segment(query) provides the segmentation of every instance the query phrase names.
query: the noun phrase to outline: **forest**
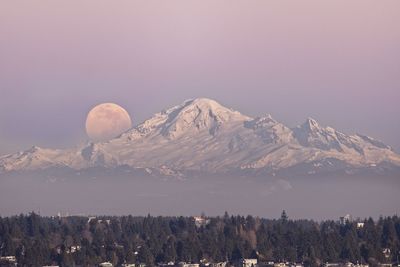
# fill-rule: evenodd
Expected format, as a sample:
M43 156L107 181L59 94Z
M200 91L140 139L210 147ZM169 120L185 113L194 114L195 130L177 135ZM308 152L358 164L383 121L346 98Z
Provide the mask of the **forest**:
M382 217L377 220L370 218L363 220L363 225L352 220L345 223L330 220L318 222L311 220L290 220L284 211L279 219L268 219L250 216L233 216L226 213L219 217L205 217L203 224L197 225L193 217L116 216L87 217L83 216L45 217L33 213L9 217L0 217L0 256L15 256L19 266L37 266L48 265L71 266L92 266L108 260L116 266L126 263L144 263L149 266L170 262L228 262L233 263L242 258L257 258L259 262L295 262L302 263L306 266L319 266L327 262L342 262L365 263L375 267L379 263L390 263L398 261L400 249L400 220L399 216Z

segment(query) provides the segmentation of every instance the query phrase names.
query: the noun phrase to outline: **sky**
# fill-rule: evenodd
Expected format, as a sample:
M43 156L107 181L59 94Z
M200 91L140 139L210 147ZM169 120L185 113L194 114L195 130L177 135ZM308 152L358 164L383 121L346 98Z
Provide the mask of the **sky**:
M400 148L400 4L399 0L377 1L362 0L300 1L231 1L186 1L113 1L93 0L81 1L59 0L23 1L5 0L0 2L0 155L26 149L34 145L53 148L73 146L86 141L85 121L88 111L98 103L113 102L121 105L129 112L135 125L163 109L179 104L188 98L209 97L252 117L269 113L276 119L292 127L302 123L308 117L313 117L325 126L331 126L346 133L362 133L384 141L399 152Z

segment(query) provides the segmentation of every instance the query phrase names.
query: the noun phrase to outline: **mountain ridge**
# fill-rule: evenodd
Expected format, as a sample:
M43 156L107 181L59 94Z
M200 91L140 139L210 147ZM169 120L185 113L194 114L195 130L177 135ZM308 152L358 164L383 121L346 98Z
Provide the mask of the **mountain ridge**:
M226 107L213 100L205 98L198 98L185 101L181 104L162 111L117 137L106 142L90 143L70 149L47 149L34 146L25 151L0 157L0 172L42 170L54 167L63 167L79 170L97 167L114 168L120 166L128 166L132 168L154 169L173 174L180 172L201 171L213 173L223 173L237 171L267 172L271 173L299 166L309 165L313 168L331 163L343 171L351 171L351 169L368 168L384 164L400 167L400 156L384 143L367 136L358 134L348 135L329 127L322 127L316 120L309 118L301 125L291 128L275 120L269 114L259 117L253 118Z

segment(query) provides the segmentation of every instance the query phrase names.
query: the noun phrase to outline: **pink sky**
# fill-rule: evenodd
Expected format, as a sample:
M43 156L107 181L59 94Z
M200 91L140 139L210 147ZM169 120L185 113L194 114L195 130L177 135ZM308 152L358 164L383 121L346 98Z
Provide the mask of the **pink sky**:
M102 102L115 102L124 106L132 116L136 124L162 109L180 103L185 99L201 96L208 97L253 116L267 113L290 126L295 126L311 116L328 125L348 133L357 131L380 139L400 150L400 104L400 1L339 0L325 1L186 1L66 1L10 1L0 2L0 155L35 144L53 147L71 145L85 139L84 124L86 113L93 105Z

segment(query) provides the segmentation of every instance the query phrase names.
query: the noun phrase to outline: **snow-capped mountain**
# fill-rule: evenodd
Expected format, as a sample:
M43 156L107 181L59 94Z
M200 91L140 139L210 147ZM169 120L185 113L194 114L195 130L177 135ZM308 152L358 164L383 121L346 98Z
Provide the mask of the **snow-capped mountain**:
M338 169L345 170L364 168L376 168L380 165L400 167L400 155L396 154L390 147L370 137L361 135L347 135L329 127L322 127L314 120L310 118L303 124L294 128L290 128L275 120L269 115L252 118L221 105L214 100L200 98L186 101L182 104L156 114L151 118L116 138L107 142L93 143L80 147L63 150L56 150L33 147L26 151L0 157L0 172L38 170L56 167L66 167L77 170L98 167L110 168L124 166L149 170L156 169L163 173L175 173L199 171L212 173L242 171L247 172L268 172L272 173L282 170L292 169L298 166L308 165L322 172L326 165L336 165Z

